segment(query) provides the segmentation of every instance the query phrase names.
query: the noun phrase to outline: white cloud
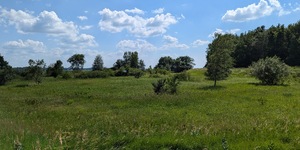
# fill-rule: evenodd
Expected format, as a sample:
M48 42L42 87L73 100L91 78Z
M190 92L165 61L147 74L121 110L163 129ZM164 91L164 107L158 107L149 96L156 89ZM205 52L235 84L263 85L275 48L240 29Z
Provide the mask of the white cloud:
M38 52L42 53L45 52L45 47L43 43L43 42L31 40L29 39L24 41L23 40L11 41L7 41L9 42L4 43L2 47L7 50L9 51L12 50L12 51L17 50L21 51L22 50L29 51L27 50L32 50L32 52Z
M125 12L127 13L138 14L143 15L145 12L144 11L137 8L136 8L129 10L130 9L126 9Z
M189 46L188 45L179 43L178 39L174 37L168 35L164 35L166 36L163 36L163 39L165 43L162 47L162 49L178 48L181 49L189 49Z
M99 13L102 17L102 18L99 22L99 26L101 30L106 31L108 31L114 33L121 32L125 30L134 35L138 37L146 37L153 36L165 33L167 29L170 25L175 24L177 23L177 19L169 13L165 14L157 14L156 16L149 18L143 18L139 16L131 16L126 13L127 12L121 11L111 11L110 9L106 8L101 11L99 11Z
M150 51L157 50L157 49L154 45L150 43L145 40L139 39L135 40L123 40L118 43L116 47L120 50L129 51Z
M234 10L228 10L224 16L222 18L223 21L239 22L243 22L253 20L267 16L268 16L275 12L278 12L278 16L281 16L291 14L295 9L286 10L284 7L286 6L286 4L285 4L282 6L279 1L280 0L260 0L258 4L255 4L255 3L242 8L238 8ZM288 4L291 8L292 4L290 3Z
M152 13L156 14L160 14L164 13L164 8L158 8L160 9L153 10Z
M183 19L187 18L182 14L181 13L181 18Z
M257 19L262 17L271 15L274 10L275 9L271 6L269 4L266 0L259 0L261 1L257 4L252 4L242 8L238 8L235 10L228 10L226 13L222 18L222 20L227 21L237 22L241 22L253 20ZM276 3L272 4L275 5L275 4Z
M199 39L195 41L191 44L193 47L197 47L209 44L210 42L205 40L201 40Z
M1 13L0 18L7 21L6 22L10 25L14 25L18 32L26 34L27 33L38 33L59 34L66 34L75 33L77 32L76 25L72 22L64 22L57 16L55 12L51 11L52 12L45 11L41 12L37 17L35 17L31 14L23 11L21 10L15 11L17 10L11 9L9 12L5 9L1 9Z
M21 10L15 11L17 10L12 9L8 11L8 10L0 8L0 12L1 12L0 16L1 24L14 26L18 32L23 34L42 33L55 37L59 45L63 45L65 46L70 45L70 47L76 46L76 42L78 42L78 47L82 47L83 45L90 46L97 46L93 36L84 34L80 34L78 26L71 22L65 22L60 19L54 11L48 12L50 11L44 11L38 14L38 16L33 16L33 14L25 12Z
M80 26L78 27L82 30L88 30L92 28L94 26L90 25L85 25L87 26Z
M81 21L89 19L85 16L78 16L77 18L81 20Z
M239 30L241 29L233 29L224 31L221 29L217 28L217 29L207 37L212 38L216 37L215 36L215 34L236 34L241 31Z

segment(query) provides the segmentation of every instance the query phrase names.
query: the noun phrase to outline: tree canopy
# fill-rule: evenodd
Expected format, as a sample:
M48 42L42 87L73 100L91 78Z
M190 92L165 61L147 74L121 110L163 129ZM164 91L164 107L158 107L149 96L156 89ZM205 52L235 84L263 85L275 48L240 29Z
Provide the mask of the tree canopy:
M214 82L214 86L216 86L217 81L226 79L230 74L231 72L230 68L232 68L233 64L233 60L231 56L230 55L235 44L234 36L230 35L224 36L217 34L215 38L211 44L209 44L207 52L207 66L206 64L207 70L206 75L209 80L213 80Z
M162 69L175 72L180 72L185 71L191 69L192 69L195 64L193 63L194 61L194 59L188 56L181 56L175 59L174 59L169 56L164 56L166 57L161 57L158 62L158 64L154 67L157 69Z
M28 62L29 65L27 69L27 77L28 79L32 79L37 83L41 83L42 81L43 71L45 67L45 64L43 58L42 60L38 60L34 61L35 60L30 59Z
M56 63L52 64L48 67L46 72L48 76L51 76L56 78L57 76L62 75L64 69L62 65L64 63L60 60L57 60Z
M7 81L11 80L13 76L13 73L12 68L8 63L8 62L4 60L4 57L0 55L0 85L5 85Z
M232 50L231 56L233 57L234 61L234 67L248 67L254 62L258 61L258 60L263 58L276 56L280 58L282 61L291 66L300 66L300 20L298 23L292 24L287 27L283 25L279 24L276 26L272 26L268 29L265 29L265 25L249 31L238 36L235 36L236 40L236 43ZM220 36L229 36L227 34Z
M103 70L104 69L103 64L103 60L101 55L97 55L95 58L94 62L93 63L92 69L93 71L98 70Z
M74 55L70 57L67 61L70 63L71 63L70 69L71 68L73 70L82 70L84 66L85 62L84 56L85 58L84 54L74 54Z

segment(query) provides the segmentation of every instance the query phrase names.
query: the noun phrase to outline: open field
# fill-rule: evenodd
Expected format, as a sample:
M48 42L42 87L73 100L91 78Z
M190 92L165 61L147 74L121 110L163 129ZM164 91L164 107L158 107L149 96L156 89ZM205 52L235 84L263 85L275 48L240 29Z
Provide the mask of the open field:
M190 70L192 81L181 82L177 95L155 95L150 84L158 79L145 76L139 79L132 77L113 77L105 79L72 79L68 80L48 78L40 85L36 85L28 81L14 81L6 86L0 86L0 149L10 149L19 147L25 149L206 149L253 149L300 149L300 80L292 79L288 85L280 86L267 86L257 85L258 81L248 76L245 69L236 69L228 80L219 82L216 88L210 87L214 82L205 80L204 70Z

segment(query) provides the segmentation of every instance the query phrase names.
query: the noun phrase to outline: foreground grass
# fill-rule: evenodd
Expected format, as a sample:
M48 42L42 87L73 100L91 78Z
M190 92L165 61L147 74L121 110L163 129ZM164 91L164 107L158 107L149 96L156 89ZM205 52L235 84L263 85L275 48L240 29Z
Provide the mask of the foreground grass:
M203 70L194 70L190 71L193 81L181 83L178 94L174 95L154 95L151 84L158 79L145 77L138 79L131 77L117 77L105 79L69 80L52 79L48 78L40 85L28 84L28 81L16 81L6 86L0 87L0 149L11 149L18 146L27 149L206 149L223 149L227 147L231 149L300 149L300 83L293 79L288 86L266 86L256 85L257 81L247 75L246 70L234 70L233 75L226 81L218 82L219 86L215 88L211 86L212 82L204 80Z

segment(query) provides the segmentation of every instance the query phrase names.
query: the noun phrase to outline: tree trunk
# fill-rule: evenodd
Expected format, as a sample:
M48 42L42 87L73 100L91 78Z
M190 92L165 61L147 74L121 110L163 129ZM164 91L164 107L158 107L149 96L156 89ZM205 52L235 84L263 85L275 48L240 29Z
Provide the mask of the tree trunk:
M216 84L217 80L215 78L214 83L214 87L216 87Z

